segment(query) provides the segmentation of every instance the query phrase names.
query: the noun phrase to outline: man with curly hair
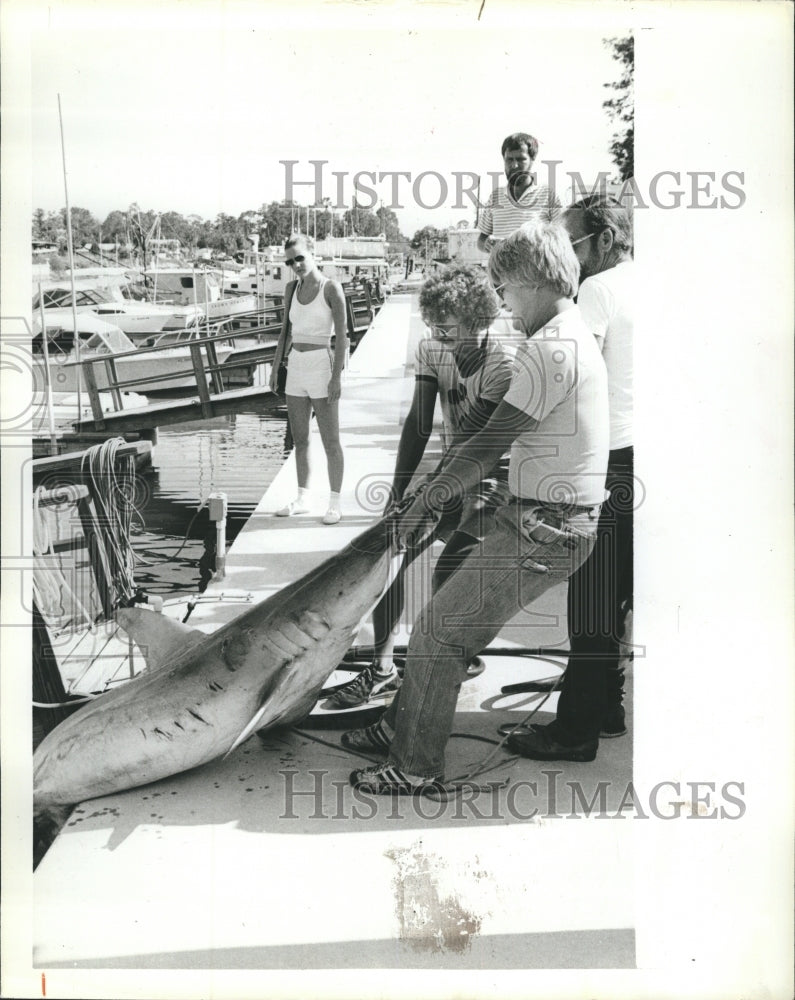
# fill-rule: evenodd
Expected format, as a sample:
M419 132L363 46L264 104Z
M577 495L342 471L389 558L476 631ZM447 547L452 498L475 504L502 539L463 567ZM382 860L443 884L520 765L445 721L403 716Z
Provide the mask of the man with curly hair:
M436 399L440 401L443 420L442 443L445 454L483 428L510 385L513 374L512 360L498 341L489 335L489 327L500 311L498 299L482 267L453 265L427 278L420 292L420 311L432 335L420 341L415 358L415 384L412 402L401 435L390 493L390 505L399 501L414 477L431 435ZM409 549L395 580L373 612L375 651L373 661L358 676L330 696L328 708L348 708L365 703L371 696L398 686L399 678L393 659L394 629L404 609L404 573L412 561L438 537L446 542L434 569L432 588L435 592L463 561L493 523L494 510L508 499L507 456L497 456L494 464L453 509L447 512L436 528L420 545Z
M561 214L561 204L555 192L546 185L538 185L532 170L538 151L538 142L533 136L521 131L505 137L501 149L505 173L508 183L493 190L478 219L478 249L486 253L491 252L498 243L524 224L558 220Z
M579 262L564 227L548 223L523 227L500 244L489 259L489 271L513 317L513 326L528 338L518 352L510 388L483 429L452 450L431 484L402 516L398 533L413 541L426 536L448 499L464 496L509 446L510 503L497 510L494 527L430 600L415 623L408 646L403 683L386 714L370 727L344 733L342 743L352 749L385 755L385 764L351 773L352 786L377 794L414 794L432 791L444 777L446 745L452 730L458 695L470 658L485 649L504 626L550 588L568 579L592 552L605 485L609 445L608 375L599 347L573 300L578 288Z

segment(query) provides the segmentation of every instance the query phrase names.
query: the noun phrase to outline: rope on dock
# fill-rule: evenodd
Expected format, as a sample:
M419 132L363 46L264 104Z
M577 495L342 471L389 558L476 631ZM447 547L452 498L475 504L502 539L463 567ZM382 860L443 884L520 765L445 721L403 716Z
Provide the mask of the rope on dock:
M122 437L107 440L91 448L84 454L81 464L81 472L89 487L94 506L92 514L97 539L99 543L97 555L104 563L107 579L115 589L114 605L131 599L136 591L134 572L136 559L131 540L132 515L141 516L134 503L134 463L131 456L117 456L118 449L125 443Z

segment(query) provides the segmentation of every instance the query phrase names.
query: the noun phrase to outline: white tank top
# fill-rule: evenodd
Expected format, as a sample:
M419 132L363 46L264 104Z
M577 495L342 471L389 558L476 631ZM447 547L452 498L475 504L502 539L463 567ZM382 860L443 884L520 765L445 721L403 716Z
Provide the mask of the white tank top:
M291 303L289 315L293 343L325 346L329 346L333 325L333 318L331 309L325 299L324 289L327 279L322 276L317 293L310 303L305 305L299 302L298 293L300 285L296 287Z

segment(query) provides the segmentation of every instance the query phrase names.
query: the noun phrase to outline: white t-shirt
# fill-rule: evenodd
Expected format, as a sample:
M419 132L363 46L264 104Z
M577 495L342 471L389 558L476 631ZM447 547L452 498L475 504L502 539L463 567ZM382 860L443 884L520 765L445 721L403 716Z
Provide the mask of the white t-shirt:
M493 337L489 335L482 367L467 377L461 376L451 349L438 341L426 339L420 341L415 358L415 377L434 380L437 384L443 419L443 450L450 448L452 436L471 418L474 405L478 399L498 404L510 386L513 373L512 359Z
M500 239L506 238L529 221L540 222L553 221L561 216L561 204L553 190L547 186L533 184L523 192L518 201L514 200L505 186L498 187L490 196L479 218L478 229L484 234L493 236Z
M509 485L512 493L518 497L556 503L594 505L606 500L605 481L609 451L609 422L606 367L596 342L576 306L556 316L517 351L514 378L504 400L539 421L539 426L518 436L511 446Z
M607 369L610 416L610 449L614 450L633 445L633 328L634 306L634 262L630 260L586 279L579 289L578 302L583 318L599 342Z

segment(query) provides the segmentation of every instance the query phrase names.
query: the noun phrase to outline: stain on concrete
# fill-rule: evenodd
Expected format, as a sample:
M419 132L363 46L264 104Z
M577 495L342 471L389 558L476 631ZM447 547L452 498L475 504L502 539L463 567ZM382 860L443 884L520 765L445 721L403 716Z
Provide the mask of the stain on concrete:
M462 953L470 948L473 937L480 931L482 918L465 907L455 895L445 891L440 884L440 876L447 867L444 859L423 849L420 841L407 848L395 848L384 853L395 863L396 871L393 880L397 915L400 927L400 938L408 942L417 951ZM470 878L484 878L488 873L474 869L466 874Z

